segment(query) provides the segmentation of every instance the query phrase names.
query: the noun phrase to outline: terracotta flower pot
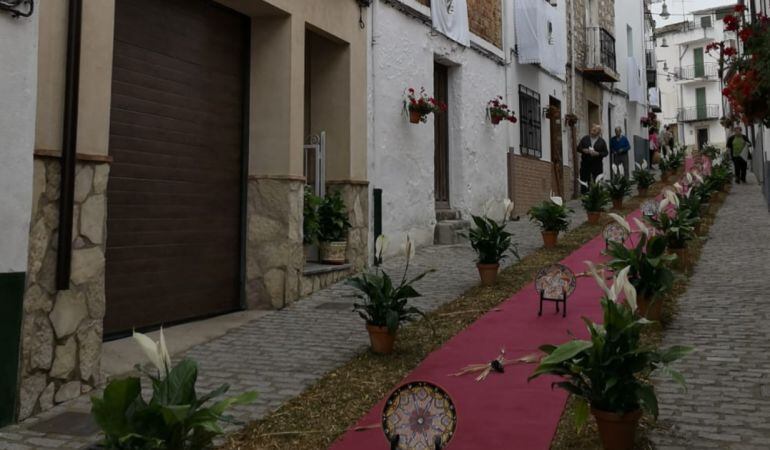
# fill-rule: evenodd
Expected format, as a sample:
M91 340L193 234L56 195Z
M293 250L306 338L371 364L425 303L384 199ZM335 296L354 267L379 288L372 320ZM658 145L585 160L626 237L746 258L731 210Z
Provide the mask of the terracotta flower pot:
M655 299L655 301L651 301L647 296L640 296L637 298L638 314L642 317L644 317L650 320L659 321L661 317L662 313L662 309L663 299Z
M499 115L491 115L490 118L492 124L496 125L500 123L503 117Z
M722 185L721 190L721 191L725 193L729 193L732 185L730 183L726 183Z
M603 446L604 450L633 450L635 433L642 414L641 410L620 414L602 411L592 408L592 413L596 420L599 433Z
M613 198L612 201L613 209L618 210L622 209L623 205L623 199L622 197L620 198Z
M587 214L587 222L590 224L594 225L598 224L601 218L602 212L600 211L588 211Z
M639 197L645 197L647 196L648 190L647 188L640 188L639 187L638 192Z
M703 235L702 222L698 221L694 226L694 232L697 234L695 235L701 236Z
M396 333L389 333L387 326L377 326L369 324L366 324L366 328L369 334L371 348L374 353L383 354L392 354L396 337Z
M422 116L419 112L420 111L410 110L409 113L410 123L415 124L417 124L421 122Z
M553 248L556 246L558 238L558 231L542 231L542 235L545 248Z
M347 241L340 241L338 242L322 242L320 245L320 258L323 263L339 265L344 264L346 261Z
M488 286L493 285L496 281L497 276L499 269L499 264L484 264L478 263L477 267L480 277L482 286Z
M676 254L677 258L673 265L676 270L683 271L687 271L689 268L689 255L688 250L685 246L684 248L680 248L670 249L671 254Z

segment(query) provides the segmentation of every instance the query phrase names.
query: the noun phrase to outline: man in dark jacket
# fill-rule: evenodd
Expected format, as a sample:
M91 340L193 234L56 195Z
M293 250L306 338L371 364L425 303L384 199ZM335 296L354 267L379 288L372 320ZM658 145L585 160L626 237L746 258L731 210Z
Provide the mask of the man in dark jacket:
M603 158L609 154L606 142L601 136L601 127L595 123L591 128L589 135L584 136L580 141L578 145L577 150L581 155L580 179L586 184L590 184L597 176L603 172ZM581 184L581 193L585 193L588 189Z

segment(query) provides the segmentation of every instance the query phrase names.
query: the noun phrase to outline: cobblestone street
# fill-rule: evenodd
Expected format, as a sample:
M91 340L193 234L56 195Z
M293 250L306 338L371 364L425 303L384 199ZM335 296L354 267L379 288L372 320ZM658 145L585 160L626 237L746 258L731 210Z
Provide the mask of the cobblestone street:
M234 407L232 414L241 421L259 419L299 393L330 370L344 363L369 344L362 320L352 310L352 290L341 282L301 300L282 310L272 312L205 344L194 347L184 354L198 361L200 373L197 385L199 392L205 392L228 382L231 386L230 394L256 389L260 396L252 405ZM456 298L469 288L478 284L478 275L474 263L475 255L469 245L433 246L419 249L410 269L413 273L432 268L437 269L414 286L425 296L413 302L427 312ZM36 423L67 411L90 412L90 393L24 422L0 430L0 450L27 450L43 448L77 449L87 447L97 440L97 436L74 436L38 433L28 428ZM522 257L542 246L539 228L522 215L520 220L509 225ZM571 229L585 221L585 214L578 202L570 202L575 211L571 218ZM385 269L392 274L400 274L403 269L403 258L394 258L384 262ZM507 266L515 261L509 258L503 262Z
M687 393L667 378L659 381L660 424L666 428L652 437L658 448L667 450L690 449L770 449L770 305L767 294L770 289L770 265L766 260L770 247L770 217L759 187L753 179L750 184L734 185L713 226L687 291L679 301L679 312L671 327L665 332L664 345L680 344L694 346L696 351L675 366L685 377L688 388Z

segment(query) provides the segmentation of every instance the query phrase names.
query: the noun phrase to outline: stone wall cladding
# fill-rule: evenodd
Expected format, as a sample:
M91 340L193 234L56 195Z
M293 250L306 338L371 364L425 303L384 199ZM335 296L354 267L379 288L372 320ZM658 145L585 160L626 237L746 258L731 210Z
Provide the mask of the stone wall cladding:
M343 270L341 271L337 271L326 273L311 275L303 275L301 281L301 296L305 297L310 295L334 284L348 277L353 273L352 270Z
M502 49L502 0L467 0L468 12L469 28L471 32L483 38L497 47ZM431 4L430 0L416 0L429 8Z
M304 180L273 178L250 178L248 182L247 203L246 276L245 284L246 302L249 308L277 309L285 307L299 297L304 258L302 239L302 217Z
M60 160L52 158L41 158L34 161L32 217L29 244L28 274L22 328L19 421L89 391L99 384L99 370L105 302L104 282L106 226L106 190L109 173L109 164L78 161L76 167L73 224L73 245L70 290L57 291L55 285L57 238L58 234L60 182Z
M327 191L340 191L344 202L348 209L348 215L351 227L348 233L347 260L351 265L354 271L360 271L366 268L368 259L369 207L369 200L368 183L342 182L328 182Z
M530 207L547 198L552 190L552 163L531 157L516 155L509 156L509 163L512 176L512 190L511 197L515 204L515 212L518 214L524 214L528 211Z

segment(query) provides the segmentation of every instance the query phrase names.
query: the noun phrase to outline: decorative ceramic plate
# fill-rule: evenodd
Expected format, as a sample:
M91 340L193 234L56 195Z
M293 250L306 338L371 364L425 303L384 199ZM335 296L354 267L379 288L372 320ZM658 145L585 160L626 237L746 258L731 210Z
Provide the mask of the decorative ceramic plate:
M444 390L433 384L426 382L412 382L404 385L395 390L387 400L382 415L382 428L389 441L396 435L400 436L398 450L435 450L436 436L440 437L443 449L450 441L455 431L457 419L456 411L452 400Z
M628 237L628 232L619 223L612 222L605 226L603 233L604 241L608 243L613 242L618 242L623 243Z
M561 264L552 264L541 269L537 274L535 280L535 288L538 293L543 292L543 297L550 299L561 299L564 293L568 296L572 294L576 287L576 278L574 272L567 267Z
M651 217L657 214L658 204L655 200L649 199L642 203L641 208L640 206L641 211L644 216Z

